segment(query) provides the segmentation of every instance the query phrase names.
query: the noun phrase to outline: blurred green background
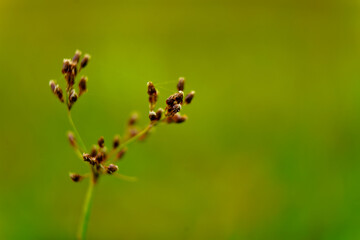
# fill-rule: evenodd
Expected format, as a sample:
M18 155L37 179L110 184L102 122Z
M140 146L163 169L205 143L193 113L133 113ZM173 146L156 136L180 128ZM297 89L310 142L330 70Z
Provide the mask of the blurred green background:
M0 0L0 79L1 83L0 106L1 110L0 125L0 239L74 239L88 181L75 184L68 177L68 171L86 173L87 165L77 159L66 139L66 132L71 129L64 108L49 90L48 81L53 78L64 84L60 71L63 58L70 58L77 48L93 57L84 72L89 78L88 91L73 108L73 119L87 145L91 146L102 134L109 145L115 133L123 133L129 114L135 110L139 112L142 126L146 126L148 107L145 82L152 81L159 87L161 104L174 90L179 76L186 76L185 92L196 90L194 102L183 110L189 117L188 122L178 125L160 126L145 142L132 144L124 159L119 165L121 173L139 178L139 182L131 183L110 177L103 177L96 188L88 236L92 239L360 239L360 72L359 68L360 46L360 2L347 0L203 1L86 1L80 0L44 1Z

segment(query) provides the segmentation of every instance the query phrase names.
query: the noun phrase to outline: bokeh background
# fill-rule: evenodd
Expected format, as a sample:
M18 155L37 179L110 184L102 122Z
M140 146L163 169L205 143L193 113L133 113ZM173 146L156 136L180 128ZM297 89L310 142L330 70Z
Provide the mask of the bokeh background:
M119 165L121 173L140 178L135 184L110 177L103 177L96 188L88 235L90 239L340 239L360 239L360 68L360 1L341 0L207 1L90 1L0 0L0 6L0 132L0 239L74 239L88 181L75 184L68 177L69 171L85 173L88 166L76 158L66 139L66 133L71 127L67 119L66 110L50 92L48 82L53 78L64 84L60 71L63 58L71 58L76 48L91 54L92 58L84 73L89 76L88 91L73 108L73 118L88 148L103 134L108 144L116 133L123 133L128 118L133 111L138 111L141 117L140 126L146 126L148 107L145 82L153 81L160 90L161 102L174 91L178 77L186 76L185 91L196 90L194 102L183 110L190 118L185 124L158 127L145 142L132 144L124 159Z

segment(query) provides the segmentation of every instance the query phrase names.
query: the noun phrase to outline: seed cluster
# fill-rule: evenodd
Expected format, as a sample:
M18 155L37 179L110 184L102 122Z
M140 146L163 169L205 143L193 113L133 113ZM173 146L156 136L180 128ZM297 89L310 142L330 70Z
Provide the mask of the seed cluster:
M74 87L76 77L81 70L86 67L90 59L90 55L85 54L81 61L80 60L81 56L81 52L77 49L74 56L72 59L63 59L63 65L61 71L66 81L66 99L64 100L63 92L59 84L57 84L55 80L51 80L49 84L53 92L61 102L66 103L68 109L70 110L75 102L77 101L79 97L87 91L87 83L88 79L85 75L81 77L78 85L78 94Z
M152 110L155 108L158 95L158 91L156 90L154 85L152 82L148 82L149 105L150 107L149 118L152 123L158 122L162 120L168 123L182 123L187 119L187 115L180 115L180 111L185 104L190 104L195 94L195 91L191 91L190 93L186 95L184 100L184 93L185 79L181 76L178 81L177 88L178 92L171 95L166 99L166 105L165 109L159 108L156 112Z
M158 108L155 112L155 108L158 101L159 93L152 82L147 82L147 90L149 105L149 116L150 122L148 126L141 130L138 126L139 115L135 113L130 116L125 133L122 138L118 134L114 136L110 150L106 146L105 138L101 136L88 153L85 149L85 146L78 143L74 133L68 132L67 136L70 144L75 150L82 160L90 165L92 179L95 183L100 175L111 175L118 174L119 167L113 163L123 158L128 149L126 146L131 142L137 140L145 140L149 134L152 128L161 123L181 123L187 120L187 116L179 114L184 105L190 104L195 94L193 90L184 97L184 92L185 79L181 77L178 81L177 86L177 91L166 99L164 108ZM74 88L76 76L89 63L90 56L86 53L80 62L81 53L78 49L72 59L64 59L61 71L66 81L66 97L59 85L53 80L49 82L51 90L60 101L66 104L70 115L70 110L79 97L87 91L87 85L88 77L82 76L78 84L78 94ZM70 178L75 182L79 182L90 174L82 175L75 173L71 173ZM76 136L81 140L80 135Z

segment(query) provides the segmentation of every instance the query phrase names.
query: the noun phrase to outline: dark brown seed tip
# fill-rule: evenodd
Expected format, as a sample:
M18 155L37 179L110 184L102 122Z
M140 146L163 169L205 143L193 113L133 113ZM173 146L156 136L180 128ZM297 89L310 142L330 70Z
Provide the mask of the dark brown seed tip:
M50 80L49 85L53 93L54 93L54 92L56 85L55 81L54 80Z
M129 120L128 125L131 126L132 126L137 122L138 118L138 114L137 113L133 113L135 114L132 114Z
M116 157L118 158L116 159L121 159L125 154L127 150L127 148L122 148L118 153Z
M158 121L161 120L162 115L164 111L162 108L159 108L156 112L156 116Z
M77 101L78 97L77 93L76 93L75 89L72 89L69 96L69 101L71 105L75 103Z
M157 119L157 115L154 111L150 111L149 113L149 117L150 121L156 121Z
M83 59L82 60L80 64L80 68L82 68L86 67L90 59L90 55L89 54L85 54Z
M101 136L98 141L98 144L100 148L103 148L104 146L104 138L105 137Z
M193 98L195 94L195 91L191 91L190 93L186 95L185 100L186 104L190 104L191 103Z
M64 102L64 99L62 90L59 85L56 85L54 91L55 94L61 102Z
M152 82L148 82L147 85L147 92L149 95L153 95L157 93L157 92L153 83Z
M72 62L76 64L78 63L81 55L81 51L77 50L75 52L74 58L73 56Z
M177 123L181 123L187 120L187 116L186 115L182 116L179 114L175 114L172 118L173 122Z
M73 147L76 147L76 142L74 134L72 132L68 132L67 137L68 135L68 139L70 143Z
M97 149L95 145L93 145L91 150L90 155L92 157L96 157L97 153Z
M79 96L80 96L87 91L87 84L88 78L84 76L82 76L79 82Z
M118 166L113 164L110 164L107 168L107 172L108 174L112 174L118 170Z
M113 143L113 148L116 149L120 144L120 138L117 134L114 138Z
M168 106L165 111L165 116L170 117L168 116L172 117L173 116L181 110L181 106L180 104L176 104L172 106L173 107Z
M81 175L74 173L70 173L69 175L72 181L77 182L81 181L83 178Z
M71 71L71 60L69 59L64 59L63 61L62 72L63 74L67 73Z
M178 82L177 87L178 91L183 91L184 90L184 86L185 80L183 77L180 77Z
M92 165L95 165L95 161L93 157L92 157L88 154L87 153L83 153L83 157L84 161L88 162Z

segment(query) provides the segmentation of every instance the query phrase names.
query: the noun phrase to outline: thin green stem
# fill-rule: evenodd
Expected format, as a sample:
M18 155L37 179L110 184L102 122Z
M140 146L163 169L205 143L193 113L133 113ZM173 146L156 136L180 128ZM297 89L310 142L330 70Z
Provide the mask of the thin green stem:
M75 133L77 136L81 145L83 146L80 146L84 149L83 150L87 152L86 146L85 145L75 125L72 119L71 113L72 112L68 111L68 117L69 121L72 126L74 131L75 131Z
M83 240L86 238L86 234L90 216L92 203L93 197L93 192L95 184L95 180L93 176L90 180L89 186L87 191L84 203L83 209L83 213L81 221L79 226L78 233L78 238L79 240Z
M134 136L127 140L123 143L120 145L119 149L121 149L127 145L133 142L143 135L147 133L153 126L154 125L149 124L147 127L140 132Z

